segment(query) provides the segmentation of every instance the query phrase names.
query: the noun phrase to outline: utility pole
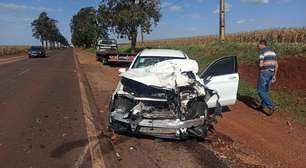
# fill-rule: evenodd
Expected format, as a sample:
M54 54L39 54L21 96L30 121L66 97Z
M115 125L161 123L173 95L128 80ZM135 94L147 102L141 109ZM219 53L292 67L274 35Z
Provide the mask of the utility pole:
M219 33L220 37L219 37L221 42L224 42L225 40L225 4L224 0L220 0L220 13L219 11L220 15L220 31Z

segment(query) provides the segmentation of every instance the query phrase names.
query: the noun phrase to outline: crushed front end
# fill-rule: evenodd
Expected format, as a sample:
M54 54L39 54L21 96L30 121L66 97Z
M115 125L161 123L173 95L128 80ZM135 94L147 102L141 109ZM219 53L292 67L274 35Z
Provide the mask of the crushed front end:
M206 88L201 80L197 76L195 71L191 69L184 70L177 67L180 63L169 61L174 68L169 71L169 65L166 67L168 71L163 71L163 65L157 65L158 69L147 68L140 71L136 70L122 75L120 89L114 94L113 99L110 105L110 125L113 130L117 132L126 132L136 134L148 135L163 138L172 138L179 139L192 136L201 137L205 137L216 119L216 116L220 114L221 108L218 104L217 111L209 112L206 103L215 92ZM142 78L143 74L151 80L151 82ZM155 85L148 85L151 83Z

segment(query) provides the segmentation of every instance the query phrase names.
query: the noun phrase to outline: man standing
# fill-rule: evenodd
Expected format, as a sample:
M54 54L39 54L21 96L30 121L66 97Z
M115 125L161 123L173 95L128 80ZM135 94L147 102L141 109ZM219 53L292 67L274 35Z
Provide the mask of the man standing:
M257 84L257 90L261 100L260 110L267 114L267 115L271 116L274 111L274 106L269 96L269 90L270 84L275 82L278 69L277 57L275 52L270 48L267 47L267 41L265 40L261 40L258 44L258 48L260 52L259 61L259 76Z

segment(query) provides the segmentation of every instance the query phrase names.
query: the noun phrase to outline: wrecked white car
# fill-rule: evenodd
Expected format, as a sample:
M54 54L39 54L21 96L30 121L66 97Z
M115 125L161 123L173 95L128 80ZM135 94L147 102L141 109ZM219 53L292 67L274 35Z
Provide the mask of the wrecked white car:
M147 135L164 138L175 138L179 139L192 136L201 137L205 137L215 121L217 116L221 114L221 107L235 104L238 87L239 77L237 69L237 61L235 56L222 57L210 64L204 72L198 74L198 65L196 61L190 59L183 52L175 50L155 49L149 50L145 50L138 54L127 71L124 69L119 69L121 79L114 93L109 107L110 115L110 126L116 132L120 133L125 132L137 134Z

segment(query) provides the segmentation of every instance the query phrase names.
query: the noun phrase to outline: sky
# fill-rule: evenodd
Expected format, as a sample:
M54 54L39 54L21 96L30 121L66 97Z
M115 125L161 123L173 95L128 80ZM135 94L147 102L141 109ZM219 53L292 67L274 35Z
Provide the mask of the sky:
M97 7L100 2L99 0L0 0L0 45L32 45L39 44L39 41L32 37L31 23L42 11L46 11L50 17L58 20L58 26L60 30L69 41L71 39L70 26L69 26L72 16L78 12L81 8L90 6ZM225 0L226 4L226 33L249 31L272 28L295 27L306 27L306 0ZM149 35L145 35L145 39L159 39L194 36L203 35L218 34L219 16L218 8L219 0L161 0L162 5L161 8L162 17L157 25ZM124 38L118 41L126 41Z

